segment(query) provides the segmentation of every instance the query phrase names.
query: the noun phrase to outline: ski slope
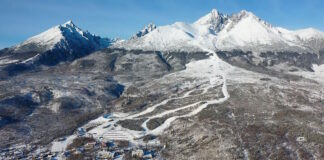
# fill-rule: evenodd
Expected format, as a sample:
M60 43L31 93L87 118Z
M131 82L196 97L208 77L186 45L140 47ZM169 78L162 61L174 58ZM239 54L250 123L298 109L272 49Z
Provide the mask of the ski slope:
M226 79L226 64L217 57L215 53L211 52L212 56L208 59L198 61L194 61L187 64L187 69L175 74L166 75L167 78L177 78L178 76L192 78L201 79L204 81L193 81L191 86L200 86L199 88L193 87L185 93L176 97L171 97L164 100L163 101L153 105L142 111L137 113L112 113L110 117L106 118L100 117L91 121L82 128L89 126L97 126L85 133L85 136L90 136L100 140L125 140L131 142L136 145L145 145L141 138L150 134L158 135L163 133L167 128L171 126L174 121L180 118L185 118L195 116L209 105L214 104L219 104L225 102L230 96L227 90ZM155 111L160 107L176 99L180 100L192 96L189 94L196 90L203 90L204 95L210 89L221 85L222 86L221 90L223 97L218 99L203 100L194 102L184 106L171 109L160 113ZM128 120L138 120L142 118L147 118L141 125L144 130L142 131L137 131L125 128L118 124L119 121ZM147 126L147 122L152 119L165 116L171 116L162 124L151 131ZM65 148L71 141L71 136L68 138L69 142L55 142L51 150L55 150ZM189 112L185 112L181 115L174 115L175 112L191 109ZM208 84L196 84L208 81ZM78 137L74 133L73 138Z

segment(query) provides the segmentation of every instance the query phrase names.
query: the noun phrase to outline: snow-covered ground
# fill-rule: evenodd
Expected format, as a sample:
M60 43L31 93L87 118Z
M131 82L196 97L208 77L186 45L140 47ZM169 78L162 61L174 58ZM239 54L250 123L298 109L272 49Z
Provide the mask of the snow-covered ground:
M5 60L0 60L0 65L4 65L18 62L18 60L13 60L3 59Z
M68 146L69 143L70 145L77 136L76 135L72 135L68 137L63 141L56 141L52 143L51 151L54 152L63 152L65 151L67 146Z
M8 59L5 57L4 57L0 59L0 65L4 65L18 62L20 60L16 60Z
M291 73L294 74L305 77L305 78L309 78L310 79L315 80L323 85L324 85L324 64L320 65L318 65L314 64L313 67L314 72L303 71L293 72Z

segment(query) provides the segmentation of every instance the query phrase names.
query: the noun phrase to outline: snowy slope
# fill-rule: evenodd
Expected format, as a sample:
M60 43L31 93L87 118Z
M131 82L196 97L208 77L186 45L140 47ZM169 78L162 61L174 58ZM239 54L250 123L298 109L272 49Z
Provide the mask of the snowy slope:
M43 45L46 49L50 49L54 47L55 45L56 44L60 42L60 41L64 39L64 35L63 37L62 32L59 27L60 26L56 26L56 27L51 28L46 31L41 33L38 35L32 37L28 39L21 44L14 48L16 49L14 50L18 50L20 46L21 47L25 45L27 45L31 43L34 43L39 45Z
M92 34L87 31L83 31L78 27L71 21L69 21L63 24L53 27L37 35L30 38L18 45L12 47L8 49L0 51L0 58L1 60L0 65L11 64L7 62L12 62L16 63L20 62L27 63L33 63L37 61L42 61L41 64L49 64L53 65L62 61L71 60L81 57L95 51L108 47L108 46L115 41L107 38L102 38L93 34Z
M96 49L98 49L103 48L108 46L111 40L106 38L101 38L88 32L83 31L79 28L70 20L65 23L61 25L56 26L47 30L47 31L41 33L28 39L21 44L15 47L15 50L20 50L18 49L22 48L27 45L33 44L38 46L42 46L44 50L49 50L55 48L53 47L67 48L65 49L71 48L69 43L71 43L69 41L77 42L81 45L87 45Z
M320 31L313 28L306 28L308 29L303 29L295 31L294 34L299 38L302 40L318 39L320 39L324 37L324 33Z
M241 13L236 14L231 17L230 21L223 30L221 30L217 39L217 45L220 49L224 48L239 47L259 45L270 45L282 43L289 45L295 45L284 38L279 34L278 30L267 23L263 21L250 12L244 11L239 12Z
M277 29L280 33L282 37L286 39L298 43L296 42L308 41L316 39L324 39L324 32L322 32L313 28L302 29L294 31L291 31L283 28L277 27Z
M317 42L320 40L324 40L324 33L314 29L308 29L293 31L278 27L274 27L268 23L262 20L252 13L244 10L236 14L229 16L218 12L215 8L211 12L191 24L187 24L182 22L177 22L171 25L161 26L152 31L147 33L143 36L116 44L117 45L114 46L129 49L160 50L167 51L199 50L202 46L214 50L228 50L237 49L257 51L264 50L278 50L299 51L303 52L310 51L314 51L318 52L321 48L321 45ZM313 42L315 39L317 43Z

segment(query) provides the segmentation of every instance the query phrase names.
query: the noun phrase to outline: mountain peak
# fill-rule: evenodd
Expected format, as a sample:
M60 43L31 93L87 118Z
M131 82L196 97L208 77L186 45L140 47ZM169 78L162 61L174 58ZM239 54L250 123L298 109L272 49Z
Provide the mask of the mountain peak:
M114 41L108 38L102 38L93 34L92 34L87 31L83 31L79 28L70 20L62 24L55 26L41 33L30 38L18 45L14 46L13 51L15 53L25 53L30 52L35 53L29 55L28 59L23 59L23 62L33 63L39 60L40 64L50 64L48 65L56 64L62 61L71 60L76 58L81 57L90 53L109 46ZM39 57L42 53L42 59L39 59ZM60 55L58 57L56 53Z
M73 25L74 24L72 20L68 20L68 21L63 24L65 25Z
M76 25L71 21L73 20L70 20L66 22L61 26L68 27L66 26L76 27Z
M28 39L21 44L22 45L30 44L31 43L43 46L47 49L51 49L52 48L57 44L61 42L65 39L67 35L65 34L70 33L78 33L74 35L80 35L79 37L83 36L84 34L84 32L73 23L72 20L70 20L60 25L58 25L47 30L39 34Z
M135 34L132 38L137 38L142 37L151 32L157 28L155 24L153 23L149 23L149 24L142 29L142 30Z
M232 15L232 19L235 21L238 21L244 18L251 18L259 20L261 20L260 18L255 15L251 12L246 10L241 10L241 11L237 13Z
M227 17L228 16L224 15L217 10L216 9L212 9L212 11L206 15L197 20L197 21L194 23L203 25L210 24L214 24L219 22L219 20L225 18L223 17Z
M252 12L246 10L242 10L238 13L241 15L246 16L252 16L250 15L255 16Z
M148 30L149 32L154 30L155 28L156 30L156 25L153 23L149 23L144 29Z
M40 47L38 48L42 48L42 51L50 50L54 48L62 48L66 49L81 48L85 46L89 46L88 50L97 50L97 49L106 47L111 43L110 39L102 38L93 34L89 33L88 31L84 31L76 26L71 20L68 21L60 25L55 26L43 32L28 39L19 45L15 47L16 49L14 50L18 50L22 48L27 48L23 46L35 45ZM72 42L73 43L73 47L71 47Z
M265 21L260 18L253 13L249 11L245 10L243 10L238 13L232 15L231 18L235 23L239 23L238 22L244 19L248 19L254 21L256 22L254 23L259 23L266 26L270 28L272 28L272 25Z
M215 34L221 30L227 22L228 16L221 13L217 10L216 9L212 9L212 11L206 15L202 17L195 22L193 23L196 25L200 25L207 26L210 30L211 31Z
M213 10L209 13L215 17L218 17L219 14L222 14L216 9L211 9Z

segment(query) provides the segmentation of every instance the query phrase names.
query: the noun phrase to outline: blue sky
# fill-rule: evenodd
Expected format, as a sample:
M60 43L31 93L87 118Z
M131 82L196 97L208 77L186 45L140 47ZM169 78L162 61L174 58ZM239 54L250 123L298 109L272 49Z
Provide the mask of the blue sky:
M173 23L177 21L192 22L211 11L214 7L221 12L229 14L245 9L254 13L261 18L276 26L280 26L290 29L313 27L324 31L324 0L90 0L8 0L0 0L0 48L8 47L21 42L27 38L37 34L51 27L65 22L71 19L76 25L85 30L89 30L90 32L101 36L110 37L118 37L126 39L149 23L152 22L158 25L164 25Z

